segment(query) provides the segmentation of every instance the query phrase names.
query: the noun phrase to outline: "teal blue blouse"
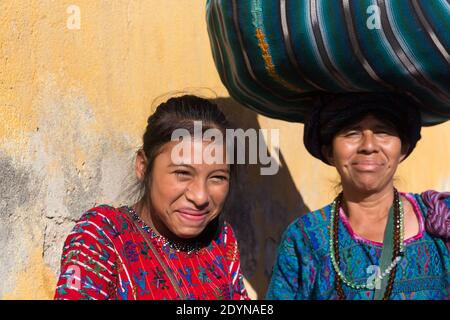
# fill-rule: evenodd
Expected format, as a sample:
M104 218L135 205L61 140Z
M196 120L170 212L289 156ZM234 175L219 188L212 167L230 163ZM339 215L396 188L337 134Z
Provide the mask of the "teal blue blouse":
M314 299L323 300L338 299L335 287L335 272L332 265L329 248L329 235L331 204L321 209L304 215L295 220L284 233L279 249L267 295L267 299ZM427 212L427 208L418 194L403 194L412 204L419 221L420 230L416 236L405 241L405 254L397 266L393 289L390 299L397 300L426 299L450 299L450 254L442 239L433 237L425 231L424 222ZM375 274L381 254L382 244L364 239L355 234L348 223L345 214L341 212L338 228L339 250L341 263L340 268L346 277L359 284L366 284ZM363 289L359 290L353 289L343 284L343 288L346 298L352 300L372 300L374 296L374 290Z

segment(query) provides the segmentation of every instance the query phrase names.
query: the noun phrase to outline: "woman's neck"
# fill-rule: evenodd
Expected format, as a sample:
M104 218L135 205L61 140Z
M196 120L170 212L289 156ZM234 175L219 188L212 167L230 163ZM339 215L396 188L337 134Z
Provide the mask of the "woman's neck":
M177 238L165 227L163 223L159 221L151 214L151 210L148 202L142 199L133 206L135 210L143 221L146 224L154 230L157 234L161 235L166 238L171 239Z
M387 220L389 210L393 203L394 199L393 185L390 184L381 190L376 192L368 192L366 193L348 188L344 188L343 193L343 203L342 203L344 211L351 222L357 225L363 223L381 221Z

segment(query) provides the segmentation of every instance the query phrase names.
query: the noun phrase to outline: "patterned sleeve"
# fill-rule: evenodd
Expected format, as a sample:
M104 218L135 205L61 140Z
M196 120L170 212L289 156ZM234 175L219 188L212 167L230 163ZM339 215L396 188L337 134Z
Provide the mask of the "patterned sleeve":
M283 235L278 251L277 258L273 267L273 271L266 298L270 300L278 300L309 299L312 288L312 283L309 279L314 278L314 269L312 263L312 257L308 248L304 243L300 230L300 223L296 219L288 228Z
M244 278L240 268L240 254L236 238L233 230L231 226L227 223L225 226L225 234L226 258L228 262L230 277L231 275L233 294L232 299L235 300L250 300L250 299L244 285Z
M114 268L115 254L109 231L114 232L114 227L110 221L105 216L98 212L94 208L84 213L72 230L65 241L62 254L60 274L54 298L58 300L90 300L113 299L115 298L114 282L115 284Z

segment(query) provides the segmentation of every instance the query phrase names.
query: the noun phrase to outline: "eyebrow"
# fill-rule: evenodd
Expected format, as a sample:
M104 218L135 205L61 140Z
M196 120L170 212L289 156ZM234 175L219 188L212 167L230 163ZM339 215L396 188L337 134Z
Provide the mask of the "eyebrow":
M194 169L194 167L190 165L185 163L181 163L177 164L176 163L172 163L168 166L171 167L178 167L182 166L187 167L193 169Z
M230 173L230 170L228 169L218 169L213 171L214 172L220 171L228 174Z

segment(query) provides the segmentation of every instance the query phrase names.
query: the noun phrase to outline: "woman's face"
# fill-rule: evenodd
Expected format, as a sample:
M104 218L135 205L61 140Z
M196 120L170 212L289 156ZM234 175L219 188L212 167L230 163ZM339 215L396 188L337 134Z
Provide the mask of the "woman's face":
M161 152L156 157L154 161L150 185L150 200L151 206L150 210L152 222L158 231L163 234L168 232L180 238L192 238L198 236L214 218L220 214L229 191L230 170L225 160L220 164L209 164L205 162L202 154L203 161L194 161L194 151L198 148L205 148L210 142L191 139L191 157L187 152L174 160L172 156L172 150L179 142L170 142L164 145Z
M340 175L343 187L366 192L379 191L391 184L398 165L404 159L405 154L402 150L402 146L400 138L395 128L382 122L373 116L369 115L358 123L344 129L337 133L333 139L332 146L332 150L328 157L329 162L335 166Z

